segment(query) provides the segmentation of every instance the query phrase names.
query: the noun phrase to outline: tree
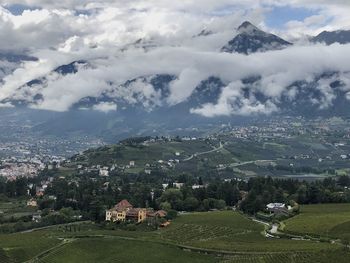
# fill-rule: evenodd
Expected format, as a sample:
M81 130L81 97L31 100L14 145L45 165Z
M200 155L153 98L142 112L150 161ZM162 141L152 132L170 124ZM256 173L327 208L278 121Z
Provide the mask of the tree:
M171 204L168 202L163 202L160 204L160 208L163 210L167 211L171 210Z
M193 197L189 197L185 199L183 203L183 206L186 211L193 211L197 209L199 205L199 201L195 198Z
M172 209L179 210L183 209L182 208L182 204L183 196L181 191L177 189L172 189L172 188L164 191L160 199L162 202L166 202L170 203Z
M338 184L344 187L346 186L350 186L350 177L345 175L341 176L340 176L338 180Z

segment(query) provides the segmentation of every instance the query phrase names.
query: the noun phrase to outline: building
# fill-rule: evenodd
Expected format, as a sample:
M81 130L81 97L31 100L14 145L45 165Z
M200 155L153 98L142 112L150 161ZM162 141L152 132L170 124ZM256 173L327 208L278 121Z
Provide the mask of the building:
M269 213L279 214L283 214L288 215L288 209L284 203L269 203L266 207L267 211L271 212Z
M35 199L31 199L27 201L27 206L36 207L37 207L37 201Z
M127 200L123 200L120 202L111 209L106 211L106 221L117 222L134 221L132 222L140 223L146 220L147 216L146 209L144 208L133 208L133 207Z
M100 176L104 176L105 177L109 176L109 172L108 169L100 169L99 172Z
M33 214L32 217L32 221L37 223L41 221L41 215L39 214Z
M130 221L132 221L136 223L140 223L146 220L147 216L146 209L142 208L132 208L126 212L126 219Z

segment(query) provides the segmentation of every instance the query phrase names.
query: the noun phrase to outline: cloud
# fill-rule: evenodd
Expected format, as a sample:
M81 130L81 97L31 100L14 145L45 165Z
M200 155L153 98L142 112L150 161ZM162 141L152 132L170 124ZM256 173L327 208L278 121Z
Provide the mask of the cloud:
M25 100L34 108L62 111L66 111L85 98L109 96L112 101L95 104L94 109L108 111L121 101L134 105L139 104L149 111L161 105L173 105L187 101L195 89L202 81L211 76L219 77L225 85L217 101L193 108L191 112L209 117L236 114L242 115L258 113L269 113L278 110L278 102L283 95L292 99L297 96L298 91L289 87L297 80L313 81L316 76L328 71L340 71L339 77L348 82L350 45L333 45L329 47L318 45L300 44L284 50L246 56L235 54L220 53L220 48L236 35L235 28L244 20L248 20L268 30L264 21L270 7L288 5L317 10L316 14L299 21L292 20L288 22L282 35L288 38L298 38L303 34L315 34L325 30L331 30L350 27L348 16L350 9L348 1L338 1L266 0L262 1L214 0L194 1L147 0L124 1L100 0L96 1L68 0L59 1L39 0L27 0L20 3L29 7L21 15L14 15L7 9L9 5L20 2L8 0L0 2L0 51L31 54L40 60L13 64L0 61L0 101L6 99ZM52 72L57 67L78 60L89 60L89 67L81 67L77 73L63 76ZM260 80L249 88L267 97L266 103L261 103L253 96L245 97L241 80L252 76L261 76ZM169 85L169 95L164 98L161 92L151 85L152 76L162 74L174 76ZM316 88L324 95L318 103L324 107L331 105L334 100L333 90L329 88L329 82L320 83ZM46 76L45 83L32 86L25 85L29 81ZM211 33L206 36L197 36L204 29ZM137 80L126 86L125 81ZM41 100L34 100L39 93ZM134 42L141 43L135 48ZM147 49L141 49L142 45L146 45ZM350 85L344 86L346 92Z
M13 108L14 106L10 103L0 103L0 108Z
M116 111L117 109L117 105L113 103L103 102L93 106L93 109L99 111L106 113L110 112L111 111Z

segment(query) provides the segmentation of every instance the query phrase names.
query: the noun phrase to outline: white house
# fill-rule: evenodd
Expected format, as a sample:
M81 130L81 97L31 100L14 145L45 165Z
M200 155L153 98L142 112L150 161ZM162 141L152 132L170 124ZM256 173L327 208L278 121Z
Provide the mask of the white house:
M105 177L109 176L109 171L106 169L100 169L99 172L100 176L105 176Z

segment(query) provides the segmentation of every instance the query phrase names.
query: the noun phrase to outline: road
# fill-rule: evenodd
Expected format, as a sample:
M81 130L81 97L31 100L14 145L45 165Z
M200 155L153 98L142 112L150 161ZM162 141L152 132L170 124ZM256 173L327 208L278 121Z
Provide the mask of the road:
M272 162L275 160L255 160L253 161L249 161L236 163L232 163L227 165L223 165L225 166L218 169L222 170L228 167L237 167L249 164L254 164L268 162Z
M193 154L189 157L185 159L181 160L184 162L188 161L194 158L195 157L206 154L212 153L222 149L223 147L222 141L221 143L220 141L219 147L217 147L209 151L201 152Z

